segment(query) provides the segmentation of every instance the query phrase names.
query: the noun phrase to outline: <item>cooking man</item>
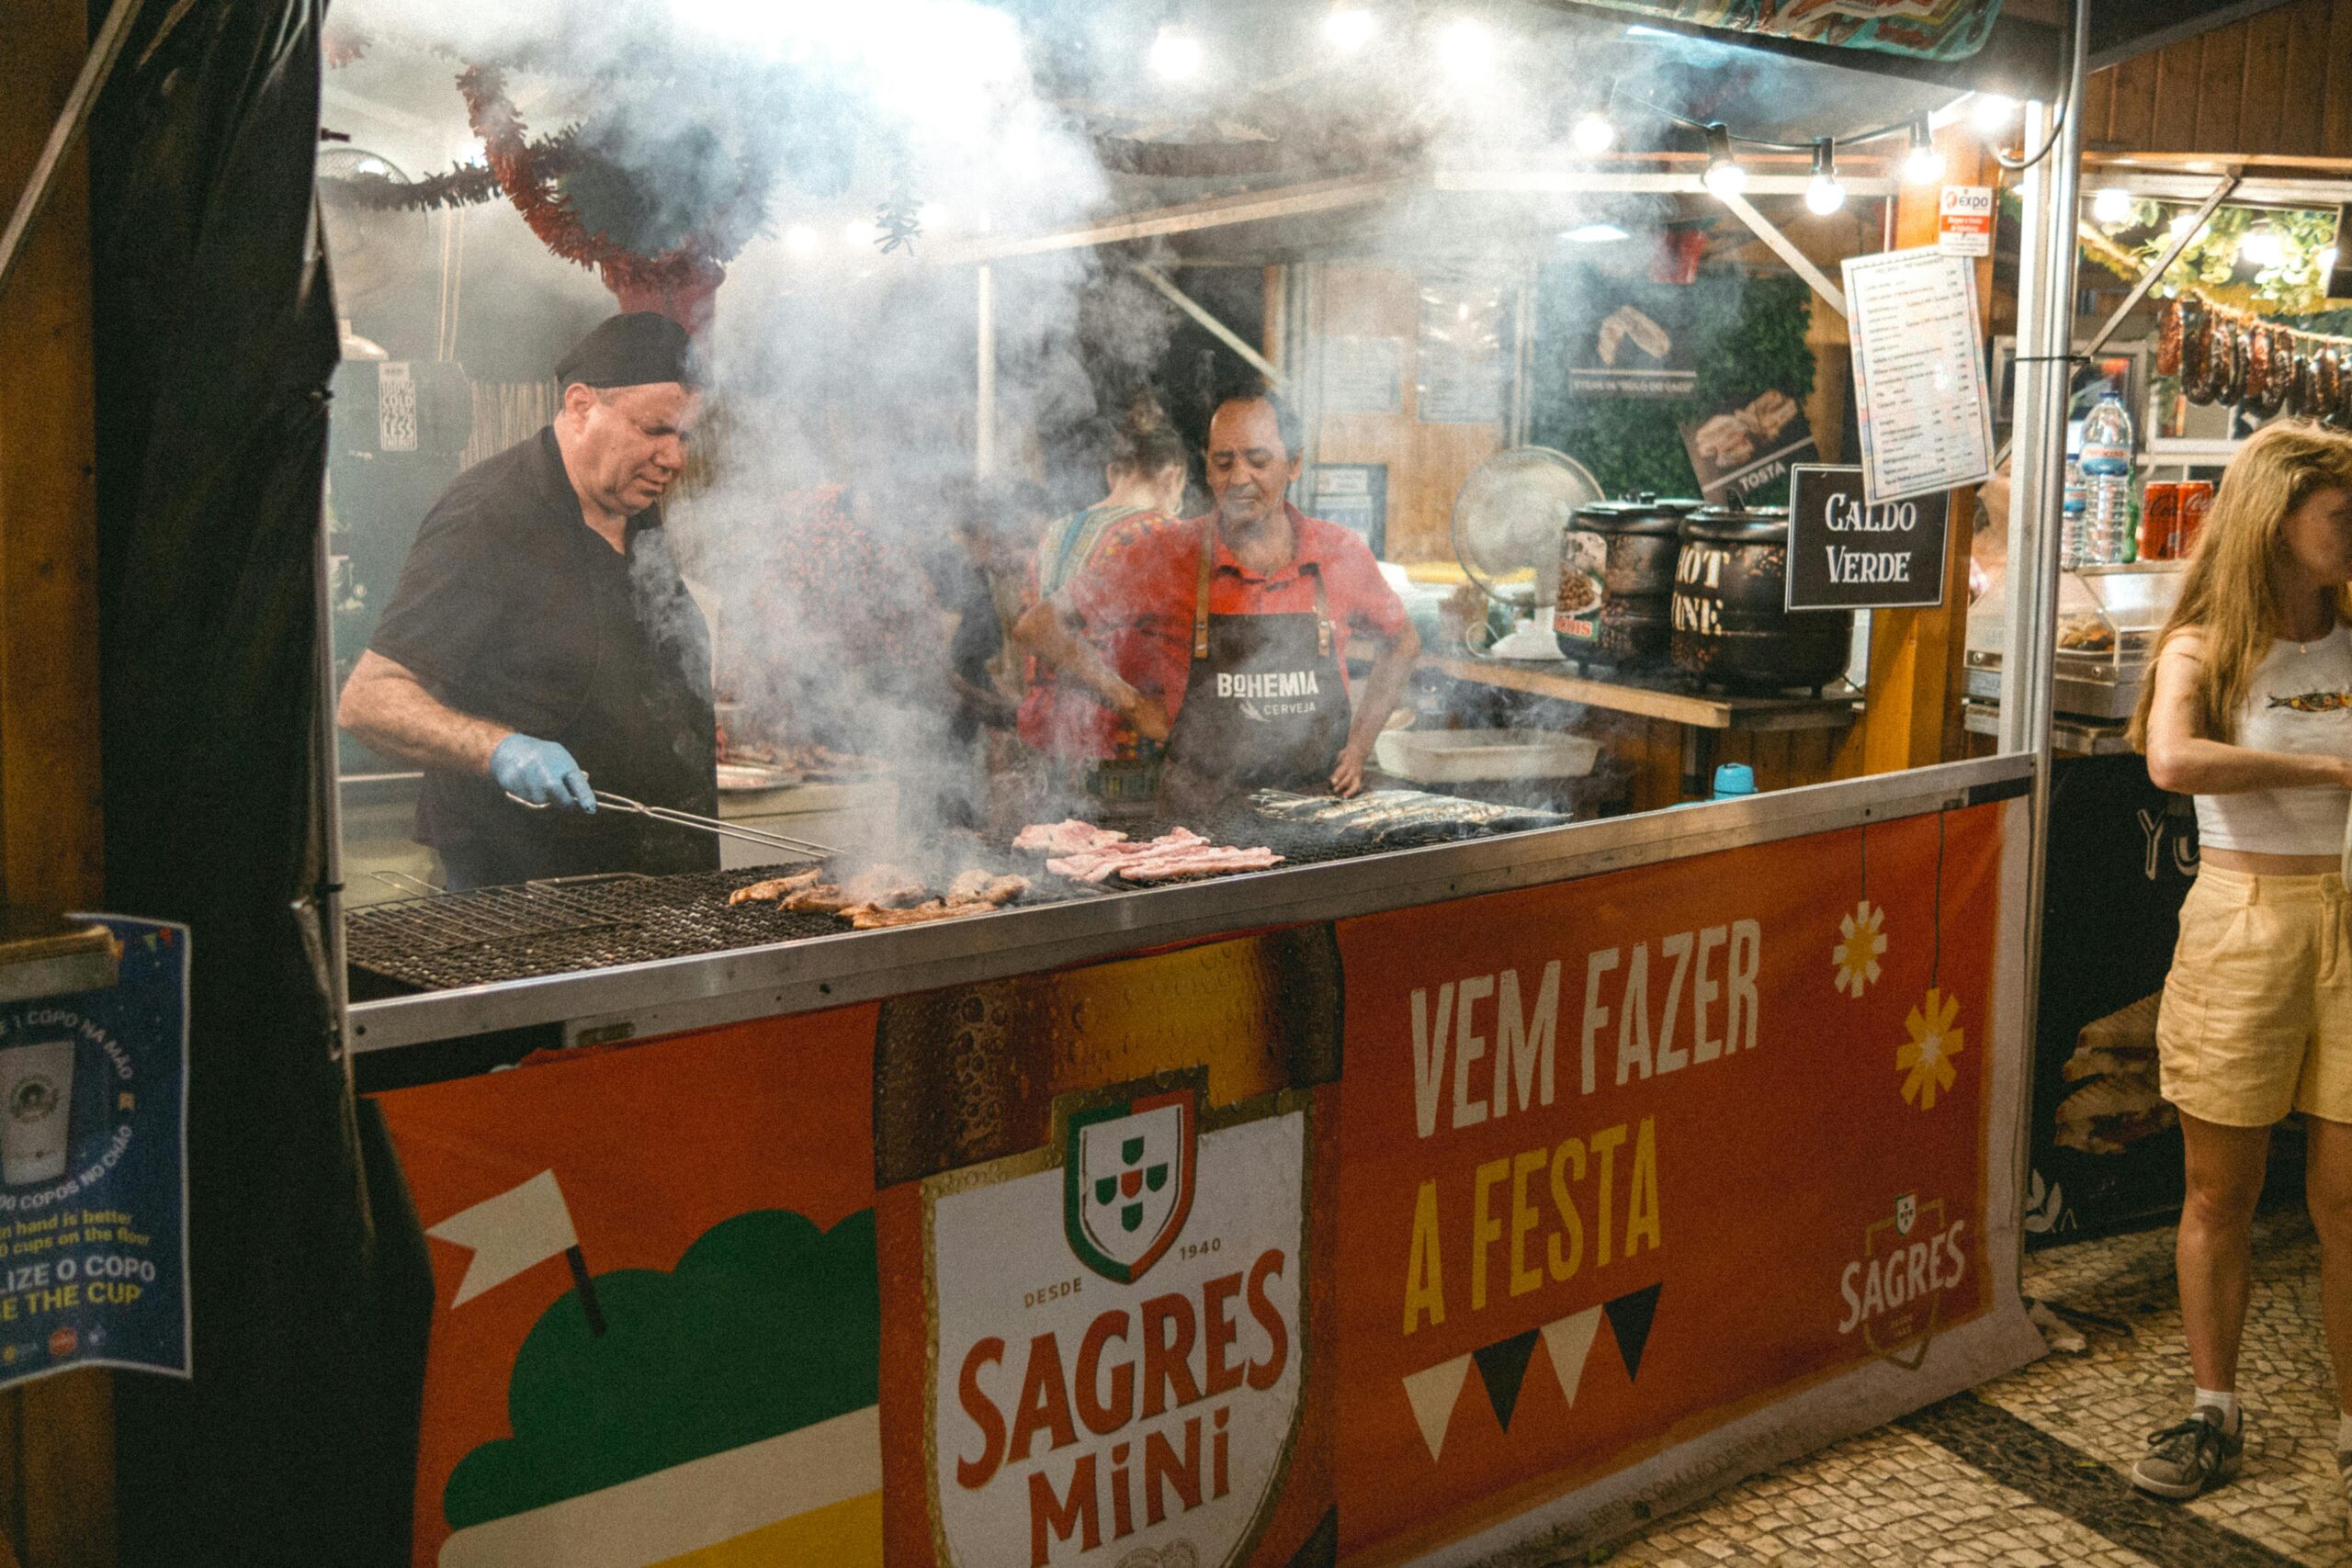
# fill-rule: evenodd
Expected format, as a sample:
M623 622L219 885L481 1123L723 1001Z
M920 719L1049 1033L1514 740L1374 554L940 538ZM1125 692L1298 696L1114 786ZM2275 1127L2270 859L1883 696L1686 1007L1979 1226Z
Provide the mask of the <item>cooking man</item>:
M338 722L373 749L424 769L416 836L439 852L452 890L587 873L709 871L719 864L715 838L595 806L594 790L709 816L717 811L708 632L670 556L658 502L681 472L699 403L686 332L662 315L639 311L607 319L557 366L562 406L550 427L459 475L424 519L390 604L341 694Z
M1269 393L1228 397L1213 412L1205 457L1214 510L1200 519L1141 518L1111 533L1076 580L1024 615L1018 635L1043 658L1097 695L1146 736L1167 740L1166 796L1180 810L1193 810L1219 795L1263 786L1356 794L1372 744L1396 702L1420 647L1401 604L1363 542L1341 526L1303 515L1283 498L1299 471L1300 435L1295 415ZM1361 634L1382 643L1352 716L1343 669L1349 640ZM1136 681L1123 680L1088 639L1124 640Z

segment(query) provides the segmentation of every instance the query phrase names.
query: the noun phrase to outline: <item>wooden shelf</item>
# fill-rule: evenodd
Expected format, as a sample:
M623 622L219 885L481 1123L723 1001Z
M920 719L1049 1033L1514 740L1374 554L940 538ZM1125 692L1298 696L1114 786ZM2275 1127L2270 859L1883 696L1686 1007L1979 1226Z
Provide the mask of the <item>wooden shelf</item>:
M1704 729L1752 731L1837 729L1851 727L1860 715L1860 693L1842 681L1825 688L1821 696L1797 695L1746 696L1701 691L1666 678L1654 682L1596 680L1576 672L1578 667L1566 660L1494 660L1461 656L1430 656L1422 664L1459 680Z

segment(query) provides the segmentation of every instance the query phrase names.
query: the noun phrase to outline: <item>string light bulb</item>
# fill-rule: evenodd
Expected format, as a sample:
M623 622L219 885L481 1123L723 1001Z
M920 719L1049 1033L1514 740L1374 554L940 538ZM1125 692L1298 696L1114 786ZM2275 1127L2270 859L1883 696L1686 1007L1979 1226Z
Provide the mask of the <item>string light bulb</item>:
M2111 225L2120 223L2131 218L2132 201L2129 192L2117 187L2103 187L2094 193L2092 202L2092 217L2099 223Z
M1928 185L1940 181L1946 167L1944 156L1934 145L1927 119L1923 117L1913 121L1910 131L1909 146L1903 164L1903 176L1905 182L1916 185Z
M1495 62L1496 45L1493 34L1486 25L1473 17L1462 17L1450 23L1438 38L1438 53L1447 71L1458 82L1471 85L1489 78Z
M1827 136L1815 139L1811 175L1804 193L1805 204L1810 212L1826 217L1841 209L1846 200L1846 189L1836 174L1833 140Z
M1167 24L1159 28L1150 48L1148 59L1151 71L1164 80L1180 83L1191 81L1199 75L1204 61L1204 51L1200 41L1185 29L1176 24Z
M791 224L784 230L781 237L786 250L795 256L806 256L814 253L819 245L819 236L814 229L805 224Z
M1375 20L1371 11L1363 6L1350 4L1348 0L1337 0L1325 19L1324 29L1327 39L1343 51L1352 53L1362 49L1372 38L1376 29Z
M1588 157L1597 156L1609 151L1614 144L1616 138L1615 127L1605 114L1596 110L1586 113L1576 122L1571 133L1572 143L1578 153Z
M2238 256L2241 261L2264 268L2278 265L2284 259L2284 243L2278 231L2266 223L2248 230L2240 242Z
M1720 121L1710 123L1703 128L1708 163L1702 180L1707 189L1720 197L1737 196L1745 190L1747 181L1747 172L1733 157L1728 129Z

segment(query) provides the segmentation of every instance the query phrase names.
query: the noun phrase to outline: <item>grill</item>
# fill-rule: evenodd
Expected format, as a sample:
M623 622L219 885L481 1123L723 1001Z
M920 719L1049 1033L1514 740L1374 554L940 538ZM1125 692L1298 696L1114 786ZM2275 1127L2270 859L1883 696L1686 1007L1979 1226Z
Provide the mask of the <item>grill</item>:
M773 902L729 906L726 897L738 887L812 864L801 863L662 876L620 874L424 897L354 908L346 918L346 944L355 1001L499 983L847 933L851 924L831 915L787 911ZM1181 823L1216 843L1271 848L1290 866L1352 859L1389 850L1341 841L1319 826L1263 818L1238 801ZM1045 875L1038 857L1014 856L1006 845L973 842L962 863L1009 865L1036 884L1014 907L1026 907L1097 896L1128 886L1116 878L1098 888ZM1136 841L1151 839L1181 824L1156 818L1121 824ZM1437 830L1426 841L1479 834Z

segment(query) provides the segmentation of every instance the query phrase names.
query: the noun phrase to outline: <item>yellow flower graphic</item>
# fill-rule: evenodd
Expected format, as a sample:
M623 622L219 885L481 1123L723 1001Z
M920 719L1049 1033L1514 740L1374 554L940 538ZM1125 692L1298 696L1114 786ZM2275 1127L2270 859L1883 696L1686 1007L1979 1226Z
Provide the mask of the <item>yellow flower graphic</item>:
M1843 939L1833 946L1833 963L1838 970L1834 987L1860 1000L1867 984L1877 982L1882 972L1878 959L1888 948L1888 938L1882 931L1886 911L1863 898L1853 912L1841 917L1839 928Z
M1906 1073L1902 1090L1905 1101L1915 1101L1922 1111L1932 1108L1939 1090L1950 1090L1957 1076L1951 1059L1964 1048L1964 1032L1954 1025L1959 1009L1957 997L1945 997L1938 988L1929 988L1923 1005L1910 1010L1905 1023L1911 1039L1896 1050L1896 1069Z

